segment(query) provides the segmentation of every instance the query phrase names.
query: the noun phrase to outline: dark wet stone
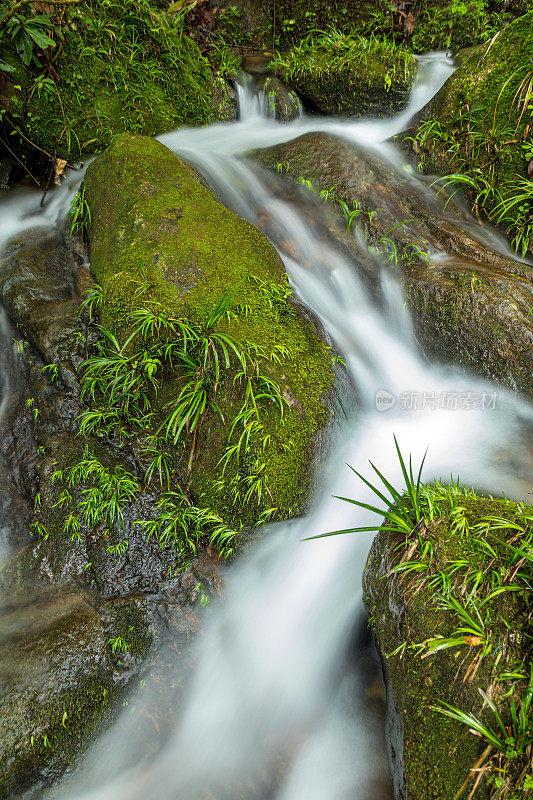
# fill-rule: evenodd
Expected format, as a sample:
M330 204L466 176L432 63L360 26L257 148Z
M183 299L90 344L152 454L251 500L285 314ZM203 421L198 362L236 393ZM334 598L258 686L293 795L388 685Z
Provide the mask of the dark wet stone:
M403 169L397 169L380 152L363 150L329 134L311 133L285 144L255 152L252 157L271 169L282 163L286 176L311 180L318 190L334 188L334 195L352 207L357 203L361 209L372 214L371 221L363 216L361 224L367 236L382 250L386 239L394 242L398 257L397 272L403 282L417 338L427 354L441 362L455 362L533 398L533 321L530 311L533 300L532 268L507 254L499 236L489 226L480 226L467 211L444 195L438 196L424 182L413 178ZM359 246L360 261L368 266L368 252ZM429 253L429 259L420 255L420 251Z

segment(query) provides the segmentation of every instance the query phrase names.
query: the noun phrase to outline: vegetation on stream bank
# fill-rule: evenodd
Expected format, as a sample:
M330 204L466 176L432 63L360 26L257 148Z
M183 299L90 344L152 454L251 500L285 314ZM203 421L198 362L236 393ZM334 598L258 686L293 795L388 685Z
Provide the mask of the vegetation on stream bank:
M375 513L378 518L374 526L322 534L327 536L373 530L379 531L366 566L365 597L389 682L390 701L403 729L403 766L408 794L415 800L431 798L451 800L468 789L470 796L517 800L533 792L533 672L531 668L533 616L533 506L481 495L456 483L424 484L421 480L423 461L417 473L405 462L396 444L406 490L400 493L374 465L375 483L355 473L377 495L379 507L348 498L338 498ZM475 685L485 687L477 694Z
M7 22L3 21L16 6L6 7L0 15L0 35L3 62L0 66L0 100L3 119L1 136L3 145L23 159L29 145L24 136L53 156L74 160L104 148L115 135L125 131L157 134L184 123L201 124L211 119L213 77L209 64L185 30L185 9L163 12L147 0L103 1L81 0L74 3L57 3L49 14L36 15L31 4L23 4ZM27 156L30 164L37 152L30 146Z
M405 100L415 71L415 60L409 51L401 47L373 36L365 37L355 34L345 34L332 27L326 31L311 32L286 54L279 54L269 66L282 80L286 81L323 112L339 114L380 115L391 113Z
M446 174L434 184L451 194L463 188L477 215L484 215L504 229L518 252L523 256L533 247L533 184L530 179L533 160L533 67L527 55L533 51L533 11L498 32L486 43L473 51L430 103L413 136L408 137L424 171Z

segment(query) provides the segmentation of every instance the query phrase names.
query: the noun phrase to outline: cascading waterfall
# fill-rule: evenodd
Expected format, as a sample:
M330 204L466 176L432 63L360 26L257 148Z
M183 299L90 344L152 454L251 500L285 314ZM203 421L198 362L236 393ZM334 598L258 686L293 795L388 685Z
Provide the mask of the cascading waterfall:
M375 775L372 733L361 710L357 687L343 669L361 601L361 576L370 541L363 533L302 542L305 537L331 530L372 524L369 513L333 498L332 494L370 501L370 490L355 480L346 463L364 472L370 458L399 489L403 483L392 440L396 434L402 451L418 462L429 447L425 477L459 475L464 483L522 498L531 488L527 480L531 456L526 436L533 422L532 409L505 391L454 370L430 367L417 352L398 286L387 265L375 263L383 301L378 308L352 262L332 245L319 239L295 206L273 195L259 172L236 158L248 150L287 141L306 132L322 130L373 148L399 131L449 76L452 64L441 53L421 62L422 77L413 91L408 109L394 119L350 121L305 118L283 125L259 115L251 97L242 106L241 122L192 130L182 129L159 137L164 144L195 166L228 206L253 223L259 210L275 223L276 241L297 296L315 312L343 355L358 400L335 444L317 500L306 518L272 527L228 573L223 600L209 608L191 686L166 743L154 756L146 757L145 742L132 734L145 708L151 705L154 689L148 684L135 699L136 712L128 711L87 757L79 786L67 785L68 796L98 800L192 800L263 797L279 800L369 800ZM21 227L53 224L63 213L80 175L52 194L42 213L33 215L27 196L18 196L14 216ZM401 399L405 392L427 393L434 397L479 398L476 407L404 409ZM375 405L381 394L397 401L385 412ZM399 164L399 155L383 144L392 164ZM291 255L284 250L284 240L292 241Z

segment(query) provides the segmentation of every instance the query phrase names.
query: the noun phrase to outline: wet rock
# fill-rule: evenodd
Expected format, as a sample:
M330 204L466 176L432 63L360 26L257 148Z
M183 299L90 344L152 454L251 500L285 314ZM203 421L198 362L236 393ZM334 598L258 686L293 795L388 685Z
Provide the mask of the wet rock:
M283 122L289 122L300 117L303 112L303 107L300 99L296 93L290 90L278 79L273 76L264 76L257 80L258 86L264 95L268 111L277 120Z
M211 123L222 122L231 122L236 120L238 115L238 108L237 93L231 84L224 80L214 78L210 96L210 102L212 110L211 119Z
M312 72L294 75L279 69L278 75L299 95L307 112L338 116L359 117L373 116L375 117L390 116L400 111L406 106L410 90L410 82L397 83L389 89L384 87L381 80L374 81L370 78L366 81L355 71L346 69L317 75Z
M533 320L530 314L533 292L530 267L514 258L505 242L489 226L481 227L468 212L446 194L438 194L425 182L406 170L398 157L354 146L330 135L317 133L305 135L291 142L253 153L255 159L272 170L281 165L286 176L309 179L319 190L333 190L332 195L348 204L349 209L358 208L362 228L376 247L392 259L403 282L417 339L428 354L440 361L457 363L533 398ZM368 252L362 248L360 261L368 263Z
M134 308L136 288L145 273L157 291L157 299L166 314L205 323L225 295L231 291L233 308L242 309L228 323L228 332L238 342L251 342L270 352L281 344L287 354L278 365L273 358L268 365L269 376L278 382L290 402L281 425L278 410L265 405L262 423L271 435L272 446L264 450L265 475L269 486L269 504L278 507L280 516L289 508L301 508L307 499L314 436L329 423L331 412L327 399L333 387L333 371L328 350L309 317L290 301L284 266L272 245L258 230L221 205L182 161L163 145L145 137L123 135L89 166L85 180L85 196L91 208L90 248L91 270L103 289L102 323L122 338L128 333L128 313ZM226 449L231 424L244 398L232 389L232 381L222 385L217 396L223 415L207 415L198 439L198 454L190 484L192 494L223 515L236 513L214 490L214 481L221 477L219 463ZM165 402L176 396L180 383L170 374L151 404L156 420L161 420ZM272 304L267 295L284 291L287 299ZM237 524L245 523L242 509Z
M2 157L0 160L0 190L4 190L10 187L11 177L14 171L15 165L14 161L8 157Z
M495 726L494 716L478 691L487 691L507 722L509 699L505 697L506 690L494 676L527 659L526 642L521 633L524 611L515 600L496 598L486 619L497 619L494 609L501 601L509 626L497 628L498 645L477 662L479 651L474 636L471 644L440 650L431 655L423 648L415 647L435 637L450 638L462 623L442 606L442 597L423 573L391 572L415 541L406 543L401 535L381 531L375 538L366 564L364 578L364 601L370 617L381 659L387 694L386 731L395 800L455 800L460 789L471 791L475 775L469 774L486 748L486 741L467 732L467 727L433 709L445 703L473 714L488 726ZM479 498L470 492L455 498L471 526L490 514L512 521L525 507L503 500ZM467 558L468 549L449 518L438 520L434 538L433 576L454 558ZM474 794L482 800L491 796L491 788L480 774L480 784ZM476 559L473 570L480 565Z
M60 552L53 542L43 541L29 546L11 558L0 571L0 597L5 599L0 611L0 712L3 722L0 744L0 797L7 799L34 785L42 791L64 774L76 775L76 760L116 719L127 693L138 685L139 676L150 680L151 695L137 700L132 719L122 710L123 721L130 726L130 749L135 759L160 746L172 729L175 709L185 690L194 641L201 629L199 606L221 592L221 573L219 559L203 552L185 569L157 582L151 575L153 594L146 590L106 599L87 586L80 591L85 578L75 572L76 554ZM155 724L146 726L147 718Z
M268 73L268 69L273 59L273 55L265 53L255 53L253 54L247 54L243 59L241 63L241 67L246 73L264 75Z
M110 717L112 708L121 691L109 657L108 634L100 617L88 599L79 594L68 593L34 600L27 598L18 605L5 607L0 612L0 712L2 716L2 735L0 739L0 797L4 798L44 777L49 781L54 779L77 754L82 744L87 743Z
M83 346L80 342L77 315L80 310L80 296L76 284L82 279L86 270L82 259L68 241L57 233L42 233L37 230L22 236L10 243L7 254L0 260L0 300L11 320L35 348L45 363L55 366L62 381L67 388L74 389L77 385L76 373L83 358Z
M344 116L389 116L399 111L406 105L415 69L415 60L410 52L383 48L376 52L359 39L339 36L338 40L317 34L316 40L306 40L281 58L280 64L275 67L276 75L300 96L307 111Z

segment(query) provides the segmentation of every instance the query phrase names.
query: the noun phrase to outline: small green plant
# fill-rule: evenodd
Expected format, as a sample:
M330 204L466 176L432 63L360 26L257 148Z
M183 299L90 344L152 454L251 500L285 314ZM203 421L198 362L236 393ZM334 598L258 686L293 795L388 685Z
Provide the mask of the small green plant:
M215 545L222 556L227 557L231 554L233 549L232 544L237 532L228 528L221 517L208 509L194 506L181 489L165 493L157 505L157 515L153 520L145 521L140 521L136 523L143 528L149 538L155 537L162 547L172 546L181 558L188 558L194 555L200 542L206 540L210 543Z
M90 452L86 451L84 459L71 467L65 475L59 470L52 475L52 482L64 482L64 488L53 506L67 510L63 528L73 541L80 539L82 523L89 528L103 526L108 530L115 529L124 530L125 523L123 507L133 501L140 491L140 484L134 476L119 465L111 471L107 468ZM111 552L120 552L120 545L115 545L118 549Z
M85 198L85 188L83 184L74 196L67 214L67 218L70 223L70 235L77 233L85 233L90 225L91 219L91 214L90 207Z
M351 471L382 501L383 506L376 506L346 497L337 497L342 501L347 502L377 515L380 521L374 525L333 531L310 537L307 539L316 539L345 533L386 531L396 533L410 534L415 532L420 542L419 528L424 524L421 503L421 477L426 455L422 460L418 472L415 477L411 456L407 465L400 450L396 437L394 437L395 448L406 486L405 493L400 493L378 469L373 463L369 462L371 467L383 486L383 490L374 485L362 475L350 466ZM384 495L385 490L391 497Z
M517 797L516 791L521 789L525 792L519 796L525 797L533 787L533 776L531 772L531 754L533 750L533 666L530 666L529 682L519 697L512 696L510 705L505 710L505 718L487 693L480 691L484 701L492 713L493 723L486 722L471 712L466 712L448 703L430 707L435 711L461 723L474 735L484 740L488 745L475 767L480 773L489 772L488 782L493 788L491 796L513 800Z
M516 232L512 241L516 250L521 252L523 257L533 245L533 182L525 179L518 179L507 187L506 194L495 207L494 212L496 216L496 221L505 225L508 233Z
M110 638L107 643L110 647L113 654L117 653L126 653L130 652L130 645L124 638L120 636L115 636L117 637Z

